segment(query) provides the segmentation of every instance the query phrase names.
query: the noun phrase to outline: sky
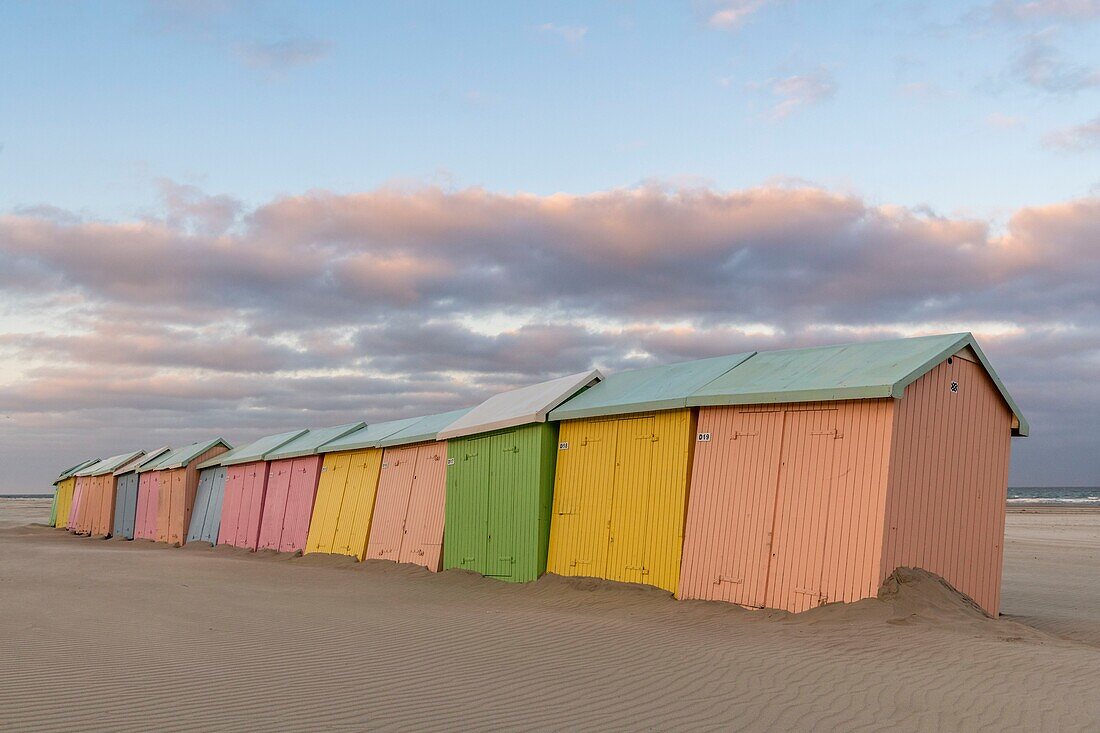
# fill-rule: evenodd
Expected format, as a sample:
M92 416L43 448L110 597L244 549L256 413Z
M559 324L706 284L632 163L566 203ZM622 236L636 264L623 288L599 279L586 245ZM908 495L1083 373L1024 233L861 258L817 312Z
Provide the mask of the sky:
M1100 54L1100 0L986 0L982 2L821 2L797 0L554 2L257 2L218 0L87 3L0 1L0 458L0 491L46 491L57 472L82 459L221 435L236 444L288 429L411 416L474 404L494 392L594 366L611 371L729 353L972 330L1031 423L1032 437L1013 441L1012 485L1100 485Z

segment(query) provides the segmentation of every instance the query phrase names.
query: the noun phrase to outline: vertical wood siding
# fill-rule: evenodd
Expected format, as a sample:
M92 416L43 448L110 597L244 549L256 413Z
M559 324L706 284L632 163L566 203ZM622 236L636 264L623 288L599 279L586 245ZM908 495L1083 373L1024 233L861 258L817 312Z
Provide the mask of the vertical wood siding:
M198 485L198 473L196 466L229 450L223 445L219 444L212 447L195 458L184 467L156 472L161 474L157 514L156 540L181 547L186 541Z
M264 502L258 542L258 548L276 550L280 552L296 552L305 550L308 532L322 464L322 455L303 457L270 462L268 473L268 495Z
M312 517L307 538L306 553L323 553L349 555L363 561L372 523L376 492L383 450L372 448L361 450L324 454Z
M445 441L421 444L417 446L415 470L404 523L404 533L398 562L420 565L433 572L441 571L445 513L447 446Z
M983 367L966 358L956 355L950 364L944 362L909 386L898 404L895 425L889 499L887 503L880 580L899 566L919 567L938 574L993 615L998 613L1012 416ZM951 390L952 381L958 383L957 393Z
M446 484L447 445L444 441L388 448L384 450L372 524L366 557L420 565L434 572L441 570Z
M216 546L220 527L226 482L227 470L225 466L214 466L199 471L199 481L187 539L188 542L202 541Z
M748 606L800 611L826 602L853 601L876 594L880 580L879 563L894 408L892 399L700 408L697 434L709 434L709 440L697 441L689 496L679 597L724 600Z
M76 481L76 477L71 477L59 483L57 489L56 514L55 526L59 528L67 528L68 524L68 519L73 500L73 495Z
M112 534L116 537L122 537L128 539L133 539L136 514L137 497L140 475L135 472L132 472L119 477L116 487L114 518Z
M417 449L414 445L384 449L376 494L374 511L366 554L366 558L398 561L405 532L405 526L416 468Z
M675 593L679 578L685 512L694 433L694 415L690 409L662 411L655 414L565 421L560 428L548 571L564 575L581 575L653 585Z
M448 458L446 481L444 548L444 567L466 569L513 582L528 582L536 579L545 571L549 533L557 423L538 423L496 433L449 440L447 448Z
M161 471L149 471L140 474L134 535L135 539L156 540L156 522L158 511Z
M252 463L232 465L226 468L222 491L221 520L217 531L218 543L256 550L258 546L260 525L267 492L269 469L267 462L257 461Z
M88 508L86 498L89 491L89 486L91 477L85 476L78 476L75 485L73 502L68 519L68 527L70 532L83 535Z

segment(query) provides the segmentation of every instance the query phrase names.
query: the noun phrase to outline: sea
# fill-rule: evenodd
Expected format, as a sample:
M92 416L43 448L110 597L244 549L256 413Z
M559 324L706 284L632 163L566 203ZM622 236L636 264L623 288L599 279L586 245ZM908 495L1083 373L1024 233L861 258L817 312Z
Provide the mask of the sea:
M1100 506L1100 487L1008 487L1008 506L1019 505L1029 505Z

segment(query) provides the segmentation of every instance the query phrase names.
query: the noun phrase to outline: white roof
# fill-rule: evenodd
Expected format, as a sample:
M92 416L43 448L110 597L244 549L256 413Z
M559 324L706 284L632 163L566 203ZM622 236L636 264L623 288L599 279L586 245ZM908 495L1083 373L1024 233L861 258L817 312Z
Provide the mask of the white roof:
M498 430L532 423L545 422L550 411L584 388L600 382L604 377L598 369L584 372L497 394L489 398L450 424L438 433L437 439L442 440Z

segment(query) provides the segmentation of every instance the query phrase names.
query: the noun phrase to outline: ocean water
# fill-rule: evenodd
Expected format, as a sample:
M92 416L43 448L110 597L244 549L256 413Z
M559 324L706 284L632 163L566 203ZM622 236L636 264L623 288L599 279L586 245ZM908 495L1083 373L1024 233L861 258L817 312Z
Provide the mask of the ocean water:
M1087 506L1100 506L1100 487L1008 487L1008 505L1019 504L1037 504Z

